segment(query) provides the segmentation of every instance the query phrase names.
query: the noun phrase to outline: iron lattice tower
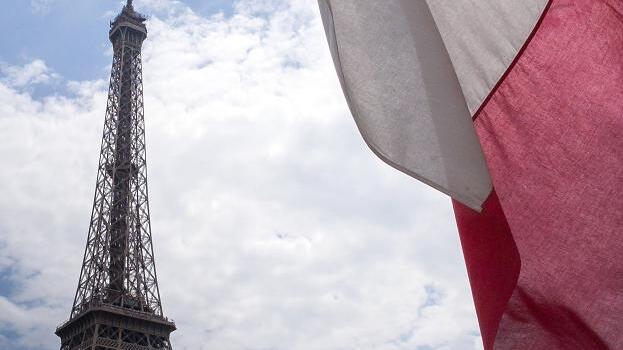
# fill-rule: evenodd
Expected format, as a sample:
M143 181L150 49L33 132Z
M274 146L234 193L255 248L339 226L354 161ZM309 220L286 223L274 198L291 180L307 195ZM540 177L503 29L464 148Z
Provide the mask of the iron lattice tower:
M69 320L57 328L56 333L61 339L61 350L127 350L171 349L169 336L176 328L174 323L163 316L153 252L148 199L143 101L141 47L147 35L144 17L134 10L132 1L128 0L122 11L111 24L109 35L114 51L109 90L94 201L83 263L74 302Z

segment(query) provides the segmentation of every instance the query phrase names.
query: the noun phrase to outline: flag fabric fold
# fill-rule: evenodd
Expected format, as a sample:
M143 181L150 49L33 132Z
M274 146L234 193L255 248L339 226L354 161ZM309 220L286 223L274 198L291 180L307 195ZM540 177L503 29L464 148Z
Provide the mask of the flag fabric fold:
M485 349L623 349L623 187L623 3L618 0L465 0L443 1L387 0L319 0L329 44L349 107L365 141L384 161L452 196L457 221Z
M623 205L623 3L615 0L553 0L535 34L513 67L475 119L475 126L491 170L496 196L485 203L483 214L477 214L455 202L455 210L471 283L486 349L623 349ZM492 245L500 251L515 252L504 258L489 252ZM500 264L496 270L490 264ZM514 286L510 295L508 285Z
M491 190L490 179L482 152L471 122L471 117L451 61L427 4L422 1L319 0L320 7L330 47L346 99L364 140L379 157L392 166L434 187L473 208L479 209Z
M473 209L479 210L491 191L491 181L481 148L470 120L513 61L527 39L547 4L547 0L499 0L494 2L481 0L432 1L390 0L381 2L368 0L318 0L329 45L345 96L360 132L371 149L388 164L434 187Z
M510 66L529 37L548 4L548 0L497 0L493 1L477 0L454 0L450 1L428 0L426 2L430 8L451 59L467 103L472 114L478 110L493 88ZM403 0L408 3L413 0Z

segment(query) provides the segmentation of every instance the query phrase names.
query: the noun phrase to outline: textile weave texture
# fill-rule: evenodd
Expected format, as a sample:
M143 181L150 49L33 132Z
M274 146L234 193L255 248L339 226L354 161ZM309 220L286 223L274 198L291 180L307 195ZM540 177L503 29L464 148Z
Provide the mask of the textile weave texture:
M455 201L454 206L484 342L486 349L623 349L623 28L623 3L619 0L554 0L530 42L475 120L475 125L492 176L495 192L485 203L483 212L479 214Z

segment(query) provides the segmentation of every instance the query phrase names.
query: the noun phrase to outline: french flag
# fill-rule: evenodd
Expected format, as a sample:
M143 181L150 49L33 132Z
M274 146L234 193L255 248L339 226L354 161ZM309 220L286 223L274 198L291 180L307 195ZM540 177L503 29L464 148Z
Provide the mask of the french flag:
M623 0L318 0L329 44L343 91L359 130L372 151L389 164L453 197L455 213L485 349L623 349Z

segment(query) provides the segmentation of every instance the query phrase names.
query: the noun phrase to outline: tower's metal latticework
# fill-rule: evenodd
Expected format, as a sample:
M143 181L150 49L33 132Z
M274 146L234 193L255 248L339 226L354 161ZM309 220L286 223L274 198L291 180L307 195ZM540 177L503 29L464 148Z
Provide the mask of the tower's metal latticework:
M83 263L74 302L69 320L57 328L56 333L61 339L61 350L122 350L171 349L169 334L176 329L174 323L163 316L153 252L148 199L143 101L141 46L147 35L144 17L134 10L132 1L128 0L122 11L111 24L109 36L113 45L114 53L94 201Z

